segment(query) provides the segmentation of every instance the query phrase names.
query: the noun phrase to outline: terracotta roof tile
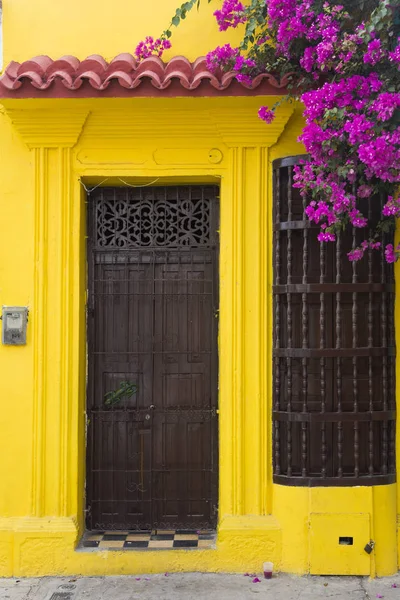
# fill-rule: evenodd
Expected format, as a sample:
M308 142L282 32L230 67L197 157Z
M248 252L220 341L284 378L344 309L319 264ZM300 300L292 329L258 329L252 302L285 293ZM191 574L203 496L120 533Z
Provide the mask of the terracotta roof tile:
M109 63L100 55L92 55L82 61L73 56L65 56L57 60L53 60L47 56L39 56L22 63L10 62L0 79L0 97L26 98L31 97L85 97L102 96L115 97L138 96L173 96L192 95L199 96L284 94L287 83L285 78L279 81L272 75L267 73L256 77L251 86L237 82L233 73L212 73L207 69L205 57L201 57L192 63L182 56L175 56L167 64L157 57L150 57L138 63L132 55L127 53L119 55Z

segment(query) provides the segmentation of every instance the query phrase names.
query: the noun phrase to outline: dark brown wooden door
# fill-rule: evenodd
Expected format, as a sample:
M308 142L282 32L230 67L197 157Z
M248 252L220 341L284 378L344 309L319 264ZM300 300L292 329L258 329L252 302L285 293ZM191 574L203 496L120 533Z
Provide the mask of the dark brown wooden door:
M88 333L89 375L88 381L87 524L88 529L194 529L215 527L217 488L217 377L218 243L218 189L214 187L193 186L156 188L102 188L89 197L89 278Z

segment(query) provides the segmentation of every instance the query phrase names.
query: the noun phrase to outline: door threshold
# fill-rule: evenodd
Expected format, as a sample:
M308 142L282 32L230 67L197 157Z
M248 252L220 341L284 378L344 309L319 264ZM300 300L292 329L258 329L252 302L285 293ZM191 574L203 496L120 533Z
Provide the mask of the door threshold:
M211 549L215 548L216 540L216 532L213 530L184 530L179 529L173 530L133 531L86 531L81 540L77 548L78 551L97 550L117 551L142 550L148 550Z

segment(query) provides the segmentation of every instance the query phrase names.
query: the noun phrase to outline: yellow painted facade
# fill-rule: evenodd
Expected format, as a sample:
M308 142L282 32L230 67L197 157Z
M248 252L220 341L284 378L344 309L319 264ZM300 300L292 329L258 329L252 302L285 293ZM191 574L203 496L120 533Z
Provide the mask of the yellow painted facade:
M295 573L389 575L398 570L397 519L399 500L397 485L350 488L295 488L272 484L271 430L272 370L272 160L304 151L296 141L302 126L300 107L283 106L273 124L267 127L256 117L259 104L273 104L274 98L223 98L158 98L42 100L2 100L0 111L0 304L29 306L28 342L25 347L0 347L0 576L32 576L58 574L122 574L167 571L259 571L264 560L273 560L277 569ZM88 186L107 180L107 184L121 184L120 178L129 183L216 183L220 185L221 220L220 236L219 431L219 527L215 550L150 552L76 551L84 527L86 339L85 309L86 297L86 196L82 183ZM21 61L42 53L52 56L102 54L107 58L132 49L138 40L163 29L176 4L173 0L144 3L115 0L113 5L95 0L61 2L4 0L4 62ZM224 41L211 16L212 4L183 24L176 35L173 54L186 54L191 60ZM354 536L354 546L337 545L339 535ZM376 544L370 556L362 548L372 538Z

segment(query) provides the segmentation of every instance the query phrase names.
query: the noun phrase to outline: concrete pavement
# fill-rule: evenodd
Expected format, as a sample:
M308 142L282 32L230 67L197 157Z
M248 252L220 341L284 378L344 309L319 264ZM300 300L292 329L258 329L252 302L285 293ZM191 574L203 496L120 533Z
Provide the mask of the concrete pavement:
M354 600L373 600L378 597L387 600L400 600L400 575L388 578L371 580L358 577L301 577L279 574L269 581L263 580L253 583L253 578L242 575L216 574L179 574L108 577L73 577L26 579L0 579L0 600L168 600L248 600L315 600L333 598L338 599L343 598Z

